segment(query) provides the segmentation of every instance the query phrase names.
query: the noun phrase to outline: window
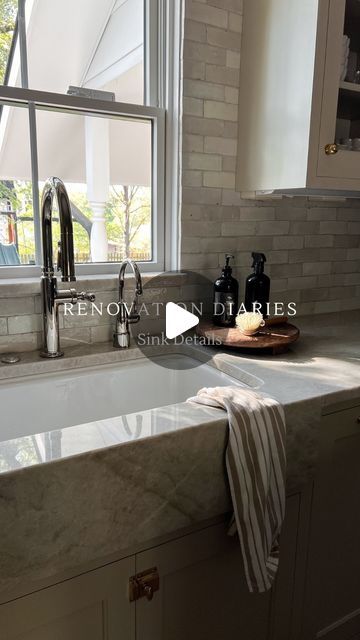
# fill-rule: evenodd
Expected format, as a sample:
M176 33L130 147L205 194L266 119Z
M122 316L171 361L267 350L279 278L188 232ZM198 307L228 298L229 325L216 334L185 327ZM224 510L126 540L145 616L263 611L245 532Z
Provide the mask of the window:
M14 146L7 123L15 120L18 133L22 140L20 156L19 149L5 157L3 151L0 156L0 264L6 265L17 264L35 264L35 239L31 172L29 122L27 109L23 107L17 107L2 105L1 109L0 132L0 140L4 139L5 131L8 135L7 146L9 150Z
M151 121L113 118L84 113L78 114L66 112L42 110L36 110L36 121L38 149L38 175L40 192L49 173L61 176L66 185L72 207L75 257L77 263L102 262L119 262L126 256L141 261L153 261L151 177L152 172L151 153ZM64 146L64 153L58 153L59 139Z
M41 0L0 0L0 277L40 274L41 259L40 206L43 185L48 176L57 176L65 182L71 200L77 273L116 273L120 262L127 256L141 262L143 270L153 271L176 266L165 254L166 246L174 245L175 224L170 218L178 213L173 202L177 176L175 156L177 139L176 126L165 125L165 109L174 109L177 97L179 49L180 2L171 0ZM58 236L58 221L54 210L54 257ZM165 189L165 164L167 168L167 179L173 182L167 195ZM171 145L171 154L165 148L165 136ZM165 207L170 216L165 225ZM176 117L167 119L174 124Z

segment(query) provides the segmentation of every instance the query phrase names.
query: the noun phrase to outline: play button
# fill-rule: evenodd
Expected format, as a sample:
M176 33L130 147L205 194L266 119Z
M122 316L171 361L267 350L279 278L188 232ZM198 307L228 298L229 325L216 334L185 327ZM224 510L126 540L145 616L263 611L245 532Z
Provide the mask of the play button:
M199 318L182 307L174 303L170 302L166 304L166 337L169 339L173 339L195 326L199 323Z
M211 346L213 341L195 333L194 328L203 319L211 318L213 313L213 283L202 275L195 272L181 270L181 272L164 272L145 280L143 287L143 302L139 301L140 322L129 325L132 339L144 356L157 365L172 370L185 370L203 366L204 362L210 361L213 355L213 349L206 349L202 351L201 360L190 355L185 358L174 358L174 354L183 356L185 347L188 354L188 347Z

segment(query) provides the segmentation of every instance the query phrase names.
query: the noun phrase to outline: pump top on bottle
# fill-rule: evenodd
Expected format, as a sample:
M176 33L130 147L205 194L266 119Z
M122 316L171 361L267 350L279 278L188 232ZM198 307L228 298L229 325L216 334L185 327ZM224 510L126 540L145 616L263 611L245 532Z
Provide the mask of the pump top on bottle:
M245 307L247 311L259 311L265 319L267 315L270 291L270 279L264 272L264 265L266 261L266 256L262 253L256 252L252 252L253 264L252 263L253 273L248 276L246 280L245 297Z
M225 263L220 276L214 283L214 289L213 322L218 326L230 327L235 325L235 320L238 310L238 291L239 289L238 282L232 275L232 269L229 261L235 257L230 254L226 254L225 259Z

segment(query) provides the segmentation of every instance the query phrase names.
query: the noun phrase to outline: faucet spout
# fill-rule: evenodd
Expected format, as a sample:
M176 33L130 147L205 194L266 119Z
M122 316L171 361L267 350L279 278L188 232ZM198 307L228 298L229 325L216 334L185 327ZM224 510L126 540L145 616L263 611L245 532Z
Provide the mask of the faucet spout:
M41 211L41 220L43 251L43 275L52 277L54 274L53 255L52 232L52 220L53 202L55 196L58 204L60 227L60 239L59 243L57 268L62 272L61 281L66 282L75 281L74 253L73 242L73 230L70 201L64 184L59 178L53 177L47 180L43 189Z
M128 348L130 345L130 339L129 324L133 324L139 322L140 318L137 308L138 300L138 296L142 294L142 281L140 272L137 263L129 259L125 259L121 265L119 273L119 310L116 321L116 329L113 338L113 345L117 348ZM124 295L125 273L128 266L132 269L135 279L135 288L133 300L129 311L124 300Z
M44 348L40 355L47 358L61 357L64 353L60 350L59 311L59 306L65 302L74 304L79 300L95 300L94 294L83 292L79 293L73 288L66 290L58 290L57 279L54 272L53 255L52 219L54 198L57 198L60 224L60 239L58 246L57 270L61 270L61 281L66 282L76 281L71 208L69 198L64 184L59 178L53 177L46 181L42 195L41 212L42 250L43 263L42 270L41 286L43 313L44 339Z

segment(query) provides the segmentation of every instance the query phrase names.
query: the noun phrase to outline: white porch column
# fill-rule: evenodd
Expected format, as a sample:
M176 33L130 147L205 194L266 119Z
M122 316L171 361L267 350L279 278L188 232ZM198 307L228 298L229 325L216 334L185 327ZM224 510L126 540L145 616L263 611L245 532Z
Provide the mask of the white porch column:
M90 243L91 249L91 258L93 262L100 262L107 261L108 257L108 241L105 223L105 218L104 209L109 196L110 176L109 124L108 119L99 117L93 117L85 116L85 142L86 164L87 192L88 199L93 213L93 223L91 231Z

